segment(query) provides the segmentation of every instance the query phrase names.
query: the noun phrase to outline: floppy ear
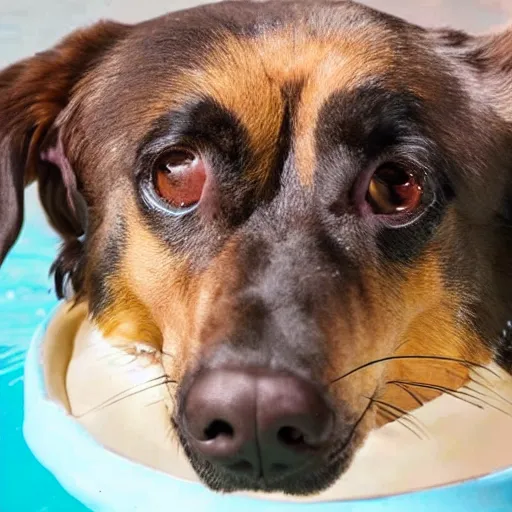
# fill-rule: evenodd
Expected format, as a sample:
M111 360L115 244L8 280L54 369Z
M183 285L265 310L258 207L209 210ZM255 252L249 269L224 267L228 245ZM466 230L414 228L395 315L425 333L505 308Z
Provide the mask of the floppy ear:
M38 179L41 201L51 224L65 240L75 240L82 235L85 227L80 214L83 210L77 193L75 176L65 157L58 129L54 125L57 118L69 103L75 86L105 55L108 50L127 33L128 26L110 22L100 22L92 27L72 33L54 48L13 65L0 72L0 266L19 234L23 220L23 187Z

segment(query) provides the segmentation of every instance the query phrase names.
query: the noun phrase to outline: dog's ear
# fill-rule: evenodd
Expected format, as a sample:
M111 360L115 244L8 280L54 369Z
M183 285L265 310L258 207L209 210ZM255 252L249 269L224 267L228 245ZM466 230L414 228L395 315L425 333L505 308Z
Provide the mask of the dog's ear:
M494 34L478 36L471 36L463 32L451 30L438 30L432 32L440 46L442 52L454 60L459 70L459 77L472 97L477 101L484 105L486 110L490 108L495 119L490 123L496 126L496 120L498 120L501 134L510 141L510 149L500 156L506 162L505 177L504 202L500 211L508 222L512 223L512 27ZM488 130L496 130L490 126Z
M512 154L512 26L503 32L494 36L477 38L477 46L470 56L470 62L478 71L484 75L482 78L485 88L488 92L492 106L501 117L508 123L511 146L510 150ZM508 169L508 183L503 206L503 216L512 225L512 159Z
M428 33L433 35L442 53L453 59L464 72L460 76L469 88L477 88L500 116L512 123L512 26L502 31L491 35L473 36L461 31L448 29L434 30Z
M499 115L512 125L512 26L502 32L489 36L482 36L474 38L466 56L466 62L473 68L486 92L493 107Z
M101 22L91 27L74 32L51 50L36 55L13 65L0 72L0 265L18 237L23 221L24 187L37 179L42 203L51 224L65 240L75 240L83 234L84 226L80 213L82 209L76 189L75 176L67 161L62 146L59 131L55 126L56 119L66 108L78 83L91 69L95 67L112 47L127 34L128 26L112 22Z
M510 153L512 156L512 26L502 32L491 36L482 36L475 39L475 47L468 55L468 62L478 74L485 94L493 109L508 125L508 137L510 141ZM508 163L507 186L505 191L503 207L503 215L507 222L512 224L512 157Z

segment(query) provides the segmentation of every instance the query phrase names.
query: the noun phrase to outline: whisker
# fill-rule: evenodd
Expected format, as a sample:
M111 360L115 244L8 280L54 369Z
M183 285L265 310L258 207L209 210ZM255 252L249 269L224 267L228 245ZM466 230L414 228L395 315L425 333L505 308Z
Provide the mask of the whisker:
M485 400L479 396L476 396L470 393L461 391L456 392L462 394L463 394L476 400L483 404L486 408L487 407L491 408L508 416L512 418L512 412L509 412ZM486 398L490 398L489 396L483 395Z
M107 400L109 401L115 399L142 386L149 384L158 380L166 379L167 375L163 374L161 376L155 377L144 382L136 385L128 389L129 390L122 391L114 395Z
M348 444L351 440L359 425L363 420L366 415L371 408L373 399L373 396L375 396L376 390L371 398L363 395L363 397L369 400L368 404L363 411L356 422L355 423L341 450L342 451Z
M493 383L484 375L480 373L477 373L478 377L483 380L484 384L474 378L474 376L468 375L469 380L474 382L482 387L483 387L490 391L493 391L491 387L490 387ZM447 374L459 379L462 377L454 371L450 369L443 369Z
M472 395L469 393L461 391L457 391L458 393L465 394L471 396L477 395L482 402L485 398L490 399L492 398L485 393L469 385L465 385L464 388L468 391L470 391L474 394ZM512 405L512 402L511 402L492 389L484 386L481 386L494 395L494 400L500 400L508 405ZM491 405L487 402L483 402L489 405ZM475 384L479 385L478 383Z
M376 412L381 415L386 417L388 419L392 419L393 421L398 420L401 416L398 414L394 412L386 410L387 409L381 408L377 403L376 408Z
M108 353L96 358L96 360L100 362L101 361L115 357L119 357L120 355L120 354L116 352L117 353ZM124 352L122 352L122 354L123 356L128 355Z
M136 360L141 356L154 354L157 356L162 356L171 358L175 358L176 356L159 349L155 349L154 351L142 351L139 353L131 355L134 358L129 361L132 362ZM115 353L109 353L105 354L98 358L98 361L103 361L101 360L111 358L118 357L125 357L131 354L127 353L129 352L119 351Z
M148 407L162 403L163 400L162 399L158 399L158 400L153 401L146 404L145 405L144 407Z
M419 398L418 399L418 395L410 390L404 385L400 382L396 381L390 381L386 383L389 384L393 384L401 389L414 399L418 405L423 406L424 402Z
M477 374L479 378L483 380L487 385L492 386L493 384L493 382L489 380L489 378L485 375L481 374L483 373L478 372Z
M396 381L403 385L417 387L443 392L459 400L463 401L476 407L483 410L483 406L481 404L477 404L462 397L457 395L463 393L453 389L438 385L408 381ZM389 382L394 383L395 381Z
M423 440L423 437L415 430L409 425L402 420L401 416L388 410L382 409L378 405L377 409L377 413L382 415L388 420L399 423L403 427L409 431L420 440Z
M491 394L494 395L496 400L501 400L505 404L512 406L512 402L503 396L490 386L492 386L492 382L488 380L485 376L480 373L477 373L479 380L473 375L469 375L469 380L475 384L481 387L487 391ZM467 385L465 385L465 388L482 397L491 398L481 391ZM447 373L457 378L461 377L454 372L448 369L444 369ZM487 402L481 399L481 401L487 405L491 405Z
M464 359L454 358L446 356L409 355L402 356L390 356L368 362L356 368L333 380L330 384L334 384L351 375L359 371L380 363L398 360L428 360L450 362L457 363L466 366L485 370L500 378L501 376L491 369L484 365L479 363L469 361Z
M126 353L121 354L117 354L113 353L114 354L107 354L102 356L97 359L98 363L104 360L108 360L107 363L111 363L111 362L119 367L123 366L128 366L132 364L137 360L137 356L130 356ZM130 357L129 359L120 363L119 360Z
M376 403L383 407L385 407L394 411L401 414L400 418L404 421L406 421L417 429L428 438L429 437L428 431L425 425L420 421L416 418L412 417L409 412L397 406L384 401L378 399L372 398L372 402Z
M505 410L485 400L481 397L472 394L462 390L456 390L438 385L405 381L398 381L403 384L418 387L440 391L449 395L456 399L463 401L480 409L483 410L486 406L504 414L512 418L512 413ZM479 403L463 398L464 396L475 400ZM478 393L484 397L487 398L483 393Z
M396 347L395 346L394 353L396 354L397 351L411 341L409 340L405 340Z
M177 384L177 381L169 379L166 375L162 375L162 376L154 378L115 395L107 400L87 411L79 415L75 415L76 418L81 418L90 413L98 411L115 404L123 400L134 396L140 393L163 385L172 384ZM157 382L156 384L146 385L150 383L163 379L162 382ZM147 386L141 389L136 389L142 386ZM129 392L134 389L137 390Z
M511 401L504 397L499 393L491 387L485 384L484 384L472 377L470 377L470 380L474 383L483 388L487 391L496 396L496 398L501 400L507 404L512 406L512 401ZM468 385L467 388L472 390L472 391L476 392L477 391L472 388L468 388L470 387Z
M371 398L369 397L363 397L366 398L370 401L366 407L358 420L355 424L354 430L357 427L363 419L364 417L370 409L373 401L373 396L375 396L375 392L374 394Z

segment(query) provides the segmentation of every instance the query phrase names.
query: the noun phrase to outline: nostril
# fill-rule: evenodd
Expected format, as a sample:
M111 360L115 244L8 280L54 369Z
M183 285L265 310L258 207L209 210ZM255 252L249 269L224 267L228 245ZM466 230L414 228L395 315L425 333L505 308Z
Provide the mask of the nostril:
M280 442L287 446L292 446L290 447L298 446L307 445L303 432L298 429L294 427L285 426L285 427L280 428L277 435Z
M204 431L205 440L209 441L214 440L220 437L230 438L234 438L234 430L232 426L227 422L223 420L213 420L210 424Z

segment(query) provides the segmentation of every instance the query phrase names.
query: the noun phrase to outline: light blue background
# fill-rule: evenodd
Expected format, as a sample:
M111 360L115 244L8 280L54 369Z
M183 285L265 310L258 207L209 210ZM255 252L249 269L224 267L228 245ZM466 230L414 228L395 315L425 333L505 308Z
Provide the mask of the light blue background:
M22 433L23 399L23 365L27 348L36 328L55 305L56 301L48 274L48 270L53 260L58 244L57 238L49 229L37 204L35 190L31 188L27 193L27 221L21 237L0 271L0 512L78 512L87 510L67 494L55 480L35 459L24 442Z

